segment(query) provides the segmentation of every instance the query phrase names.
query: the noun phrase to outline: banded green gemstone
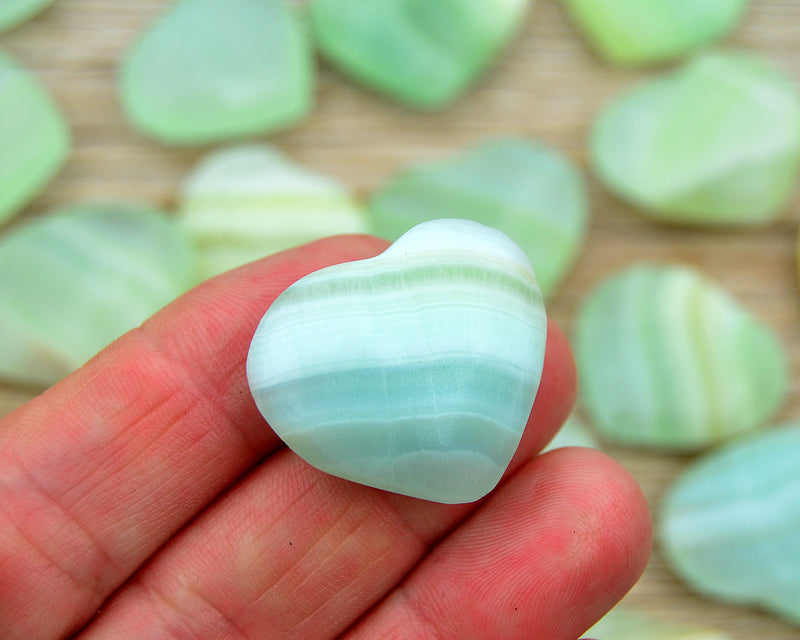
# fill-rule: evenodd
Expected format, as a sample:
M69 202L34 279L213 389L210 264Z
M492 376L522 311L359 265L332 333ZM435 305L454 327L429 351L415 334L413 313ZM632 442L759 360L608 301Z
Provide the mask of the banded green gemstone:
M120 89L124 109L132 123L145 134L167 144L202 144L285 128L303 118L311 109L313 69L310 41L294 9L286 0L181 0L152 27L127 53L121 68Z
M587 298L578 315L575 348L583 404L600 433L616 443L673 451L697 450L731 436L760 426L784 401L787 389L787 368L781 345L774 334L713 283L688 268L674 266L636 265L602 282Z
M800 425L794 423L768 430L733 443L694 462L669 491L662 505L659 525L662 548L671 568L696 592L729 603L761 606L800 627L800 511Z
M206 278L265 256L330 235L367 232L366 214L345 187L331 179L314 173L293 163L276 149L261 144L228 148L209 154L186 181L182 190L180 209L180 222L197 243L201 277Z
M263 318L252 341L247 362L247 378L257 406L276 433L303 459L325 472L377 488L444 503L470 502L479 499L497 484L516 450L530 413L542 373L547 323L541 294L526 255L501 232L466 220L437 220L414 227L378 257L323 269L296 282L277 298Z
M24 22L33 17L55 1L53 0L3 0L0 3L0 32L10 29Z
M582 176L569 160L556 151L535 142L507 139L484 144L452 159L411 168L392 178L372 196L369 209L373 233L394 241L412 227L425 221L440 218L458 218L469 219L497 228L517 243L528 255L545 296L552 293L573 262L584 240L588 215L588 205Z
M347 75L399 101L418 108L431 109L440 108L451 102L488 67L519 26L530 0L380 0L311 0L310 16L321 53Z
M84 205L58 211L16 228L0 241L0 377L26 383L46 385L53 383L80 366L117 337L136 326L191 286L196 278L194 254L189 240L171 219L159 212L142 207L125 205Z
M614 101L599 117L591 134L591 159L598 177L616 194L643 209L643 213L659 221L697 225L754 225L769 222L781 213L795 183L800 163L800 97L794 83L768 61L744 52L703 55L671 75L651 81Z
M610 63L623 66L638 66L667 61L687 55L725 34L735 27L748 4L748 0L563 0L575 22L600 55Z
M70 147L70 136L67 125L55 104L40 83L9 56L0 51L0 224L18 212L35 197L45 184L51 180L66 161Z

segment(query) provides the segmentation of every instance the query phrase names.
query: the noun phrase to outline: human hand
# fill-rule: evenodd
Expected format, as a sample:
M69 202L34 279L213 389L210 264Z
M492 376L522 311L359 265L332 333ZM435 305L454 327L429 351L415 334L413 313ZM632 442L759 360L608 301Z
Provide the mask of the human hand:
M445 506L389 493L334 478L311 467L285 448L259 415L247 388L244 365L250 338L269 303L293 281L324 266L374 256L387 246L379 239L356 236L324 240L242 267L199 286L103 351L77 372L0 421L0 637L9 640L55 639L75 635L81 639L372 639L573 640L609 609L639 577L649 554L650 526L646 504L635 482L614 461L591 449L563 449L532 458L550 439L570 412L575 392L575 371L568 345L559 330L550 324L542 384L522 441L501 485L481 503Z

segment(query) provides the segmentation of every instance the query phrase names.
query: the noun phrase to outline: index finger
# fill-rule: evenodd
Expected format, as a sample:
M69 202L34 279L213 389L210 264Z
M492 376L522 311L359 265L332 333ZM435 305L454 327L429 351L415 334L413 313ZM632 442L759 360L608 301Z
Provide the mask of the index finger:
M207 503L280 442L264 424L247 390L244 362L250 340L263 313L279 293L302 276L329 265L371 257L385 249L387 242L366 236L346 236L321 241L262 260L204 283L110 346L79 371L0 421L0 636L7 638L61 638L83 625L117 586Z

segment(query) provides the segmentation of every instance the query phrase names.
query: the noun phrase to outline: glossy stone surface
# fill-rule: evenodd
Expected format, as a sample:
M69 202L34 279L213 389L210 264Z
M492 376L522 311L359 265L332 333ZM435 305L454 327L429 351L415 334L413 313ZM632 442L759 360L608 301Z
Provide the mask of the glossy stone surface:
M279 296L264 316L253 338L247 362L247 377L257 406L276 433L302 458L323 471L377 488L444 503L472 502L487 494L500 479L520 441L541 378L546 338L546 319L541 293L525 254L500 232L468 220L438 220L416 226L376 258L326 268L301 279Z
M17 213L36 196L46 183L50 181L66 161L70 146L70 137L67 125L53 101L36 79L9 56L0 51L0 223Z
M456 98L488 67L517 29L529 5L529 0L383 0L310 0L310 15L320 52L333 64L352 78L413 107L428 109L443 107Z
M800 472L800 425L795 423L770 429L761 434L741 440L694 462L671 488L662 505L660 521L661 546L672 569L695 591L726 602L760 606L800 626Z
M573 262L585 236L588 216L588 204L582 175L565 156L541 144L520 139L508 139L486 143L453 158L407 169L391 179L373 195L369 208L374 234L393 240L415 225L430 219L455 217L469 219L500 229L526 251L545 297L552 293Z
M311 46L294 9L286 0L180 0L126 53L121 69L120 90L125 112L134 125L145 134L167 144L202 144L285 128L304 117L310 111L313 73Z
M55 0L2 0L0 3L0 32L14 27L22 23L31 18L48 6Z
M80 366L113 340L138 325L189 287L194 282L194 255L188 239L165 214L145 208L126 205L85 205L55 212L18 227L0 239L0 378L43 385L50 385Z
M747 0L564 0L573 20L601 56L610 63L625 66L637 66L666 61L684 56L722 36L735 27L748 4Z
M649 447L666 451L694 451L763 424L783 403L787 389L787 367L781 346L775 335L711 281L686 267L644 264L631 267L606 279L591 292L579 312L574 345L579 374L581 398L594 426L608 439L621 444Z
M723 632L707 628L700 628L688 625L677 624L648 615L626 606L617 606L612 610L594 626L583 635L594 640L733 640L729 635Z
M180 219L183 227L190 233L198 247L201 277L206 278L265 256L330 235L368 232L366 214L345 187L331 179L314 173L293 163L276 149L265 145L249 145L229 148L213 152L204 158L183 185L180 202Z
M700 56L676 72L648 82L615 100L602 112L593 129L590 142L592 163L599 178L617 195L642 209L645 214L659 221L696 225L754 225L769 222L781 214L796 182L800 160L800 96L794 82L764 58L744 53L719 53Z
M543 453L555 449L566 447L586 447L599 449L600 446L593 434L580 418L573 413L567 420L553 439L542 452Z

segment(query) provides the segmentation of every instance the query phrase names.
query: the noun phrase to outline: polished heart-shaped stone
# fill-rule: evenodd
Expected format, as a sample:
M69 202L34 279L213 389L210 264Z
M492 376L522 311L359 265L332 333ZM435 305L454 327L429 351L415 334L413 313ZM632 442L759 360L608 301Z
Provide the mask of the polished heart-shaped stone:
M247 378L257 406L272 428L295 453L325 472L377 488L444 503L464 503L480 499L496 486L517 448L539 385L544 359L547 321L541 293L526 254L501 232L471 221L446 219L417 225L376 258L328 267L297 281L276 299L259 324L247 358Z

